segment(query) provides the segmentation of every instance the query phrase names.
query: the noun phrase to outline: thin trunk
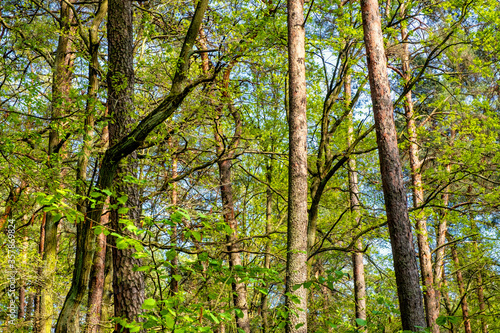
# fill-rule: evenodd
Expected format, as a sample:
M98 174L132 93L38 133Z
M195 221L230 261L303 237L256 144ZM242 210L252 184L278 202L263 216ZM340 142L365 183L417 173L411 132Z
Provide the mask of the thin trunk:
M483 280L483 276L482 271L478 272L477 285L477 293L480 312L481 328L481 332L483 333L487 333L488 331L488 326L487 321L485 317L486 309L486 305L484 295Z
M434 275L435 293L437 306L441 305L440 304L443 284L443 280L445 275L444 270L445 244L446 240L447 228L446 212L446 208L441 211L440 216L436 238L436 251L435 262ZM445 189L442 195L443 207L447 207L449 202L449 194L447 193L447 189ZM456 131L452 128L450 136L451 143L455 139ZM447 175L449 175L451 171L451 165L447 163L446 168Z
M228 159L218 162L220 177L220 190L222 199L224 219L233 232L227 236L227 240L230 244L227 248L229 255L230 268L233 269L237 266L242 266L241 255L239 251L239 246L237 242L238 238L237 229L238 231L237 221L235 217L233 197L231 181L231 160ZM250 326L248 312L247 296L246 285L240 281L240 279L235 273L235 281L232 285L234 306L241 311L243 315L236 318L238 328L241 329L247 333L250 333Z
M101 330L101 314L105 281L106 251L107 253L107 237L103 232L97 236L97 250L94 259L93 268L91 274L88 301L88 307L86 333L99 333ZM100 225L106 227L109 222L109 212L107 212L101 217ZM109 203L109 197L105 204L104 209L107 210Z
M304 0L288 0L287 8L289 83L289 117L288 121L289 129L289 163L288 206L287 260L286 271L286 306L289 312L286 328L286 333L307 333L307 290L303 285L307 278L307 239L308 227L307 194L308 189L307 178L307 125L306 106L307 102L305 68L305 51Z
M38 279L37 280L36 292L34 302L34 314L35 318L34 333L41 333L41 309L40 304L41 300L42 278L42 262L37 269L37 275ZM42 215L42 219L40 228L40 232L39 251L40 259L43 255L44 251L45 231L45 225L46 215L45 211Z
M418 209L416 216L416 231L419 254L421 272L424 289L424 301L426 313L427 326L431 328L431 333L439 333L439 327L436 321L439 315L439 305L435 295L431 252L428 240L428 234L426 220L423 209ZM413 207L417 208L424 203L424 193L422 183L422 177L420 168L422 164L419 157L419 150L416 124L412 96L412 92L410 89L405 96L406 102L404 106L407 125L407 129L409 145L409 155L411 174L413 201ZM411 80L410 56L408 42L408 31L406 25L406 21L401 23L401 35L403 43L402 62L402 66L405 84L408 84ZM403 3L400 10L402 19L406 17L406 7Z
M383 189L392 250L403 330L419 330L419 327L426 327L426 319L422 301L422 296L419 283L418 265L416 260L410 221L409 221L405 189L403 181L396 132L393 115L393 107L387 71L387 66L378 4L378 0L361 0L361 6L370 85L373 105Z
M231 269L237 266L242 266L241 253L239 252L238 235L238 225L235 217L233 196L231 171L234 152L238 145L238 139L241 133L241 123L238 112L232 105L228 94L230 67L225 72L223 80L223 89L222 94L230 110L235 121L235 131L233 137L234 138L227 148L223 142L223 138L217 130L220 130L220 126L217 126L215 137L217 148L217 154L222 155L222 159L218 161L219 174L220 180L220 190L223 208L223 213L224 219L233 232L227 236L227 241L230 245L227 248L229 255L229 264ZM235 276L235 281L232 285L234 306L241 311L242 316L236 316L237 327L247 333L250 333L250 324L248 310L246 285L239 280L241 279ZM223 104L217 107L222 110Z
M355 319L359 319L366 320L366 290L363 255L361 252L353 252L352 256L355 302ZM361 225L360 204L359 197L358 178L355 158L349 157L348 164L349 188L351 212L357 227L355 227L358 231ZM347 74L344 82L345 96L345 102L348 108L350 105L352 96L351 91L351 75ZM348 146L351 146L354 140L353 114L351 112L349 116L348 131ZM361 250L363 245L360 238L356 243L356 249ZM366 332L366 326L358 326L358 332Z
M72 43L70 38L71 30L71 23L73 19L73 14L70 8L66 2L61 1L60 16L60 23L61 33L59 37L54 64L53 75L51 109L53 118L59 118L69 106L69 94L71 85L73 61L74 57L71 53ZM47 212L45 223L45 234L43 258L43 270L42 275L40 329L42 333L50 333L52 330L52 324L54 317L54 281L56 272L57 256L57 228L59 222L56 217L52 212ZM61 143L56 123L51 123L51 128L49 132L48 150L49 160L48 165L51 176L48 186L50 192L54 189L55 179L59 178L58 161L58 156L61 149Z
M178 293L179 288L177 279L173 276L178 275L178 258L177 251L171 261L170 278L170 295L174 295ZM177 194L177 184L175 181L172 185L172 205L176 210L178 197ZM177 225L172 225L172 230L171 241L172 245L177 246L178 241L177 240L178 235L177 230ZM178 163L177 156L173 156L172 163L172 178L177 178L177 165Z
M266 294L262 294L261 305L262 327L262 333L269 333L270 331L269 321L268 314L268 298ZM270 234L271 230L272 212L272 192L269 186L266 190L266 234ZM267 239L265 247L264 263L264 267L267 271L270 267L270 262L271 240ZM266 179L270 187L271 186L272 176L272 158L266 166Z
M18 319L27 321L29 316L26 311L26 282L24 278L20 279L19 294L19 300ZM25 227L24 232L25 234L23 238L23 246L21 250L22 252L22 263L23 267L27 267L28 258L27 254L28 248L28 237L26 234L27 230ZM26 216L24 216L23 221L26 221Z
M86 112L85 127L83 142L83 148L81 156L78 162L77 177L78 191L80 195L85 196L87 189L87 171L88 163L92 147L94 126L94 114L96 114L97 95L99 87L98 69L99 65L98 53L100 42L98 34L98 29L102 22L107 12L107 0L102 0L100 3L89 31L89 47L90 59L88 71L89 73L89 82ZM88 312L86 318L86 325L85 332L90 333L95 333L100 332L100 320L104 282L104 272L106 248L106 235L102 233L98 236L97 243L98 248L94 260L90 280L90 286L88 300ZM100 225L107 226L109 219L109 214L105 213L101 218ZM78 208L82 215L86 215L86 207L85 202L81 202ZM101 142L107 148L106 130L104 130L101 138ZM109 204L109 199L107 199L104 208L106 211ZM79 223L78 228L83 226Z
M465 285L461 269L460 261L455 243L451 247L451 252L453 261L455 265L456 275L456 279L459 289L459 296L461 299L461 303L462 313L464 324L464 329L465 333L472 333L470 320L469 317L469 310L467 298L466 293ZM453 239L449 233L448 236L448 242L453 241Z

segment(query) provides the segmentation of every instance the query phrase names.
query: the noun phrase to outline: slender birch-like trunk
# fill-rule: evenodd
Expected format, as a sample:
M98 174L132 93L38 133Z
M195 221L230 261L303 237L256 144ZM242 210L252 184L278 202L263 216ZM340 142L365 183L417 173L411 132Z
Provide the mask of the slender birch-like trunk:
M364 270L363 254L360 252L353 252L352 257L355 304L355 319L359 319L366 320L366 288ZM349 191L351 211L355 222L357 226L355 230L359 230L361 222L360 207L357 168L356 170L356 161L352 154L348 161ZM351 75L347 73L344 85L346 107L350 107L352 97L351 90ZM348 121L348 146L351 146L354 140L353 115L351 111ZM362 240L358 239L356 243L356 250L362 250ZM366 326L358 326L358 332L366 332Z
M307 239L308 227L307 194L308 189L307 176L307 127L306 104L305 49L304 0L288 0L287 8L289 83L289 113L288 117L289 133L289 169L288 200L288 217L286 283L286 306L289 312L286 328L286 333L307 333L307 289L300 285L306 282L307 276Z

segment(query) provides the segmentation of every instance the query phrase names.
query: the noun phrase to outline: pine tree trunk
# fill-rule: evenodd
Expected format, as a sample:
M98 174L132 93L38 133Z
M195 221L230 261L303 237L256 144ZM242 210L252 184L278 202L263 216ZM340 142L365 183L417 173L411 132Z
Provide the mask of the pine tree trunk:
M145 118L117 143L106 150L99 171L97 189L111 189L121 161L134 152L153 130L175 112L186 97L202 80L192 85L187 85L187 73L189 69L189 57L206 10L209 0L200 0L188 30L178 58L176 71L169 94ZM95 235L91 229L94 222L100 220L104 204L101 202L91 209L82 223L82 227L77 230L77 248L75 256L75 266L70 288L57 322L56 333L72 332L71 321L77 313L87 289L95 251ZM115 78L108 85L108 93L116 93L112 88L120 88L126 83L125 89L130 93L130 82L123 82L125 77L133 76L133 73L119 71L124 69L133 70L131 52L132 25L131 16L131 0L126 0L112 3L116 13L108 15L108 34L111 30L111 35L108 51L110 56L109 61L109 79ZM123 110L123 106L128 107L128 101L132 101L129 95L125 101L112 97L108 104L114 110ZM141 303L140 287L136 293L119 296L122 300L133 296L134 309L129 309L131 313L137 310L135 303ZM117 42L113 45L113 32L118 34L123 31L129 40L124 40L118 37L124 46ZM118 260L117 265L127 263L125 270L132 270L131 262ZM128 202L128 206L136 207L134 195ZM135 217L139 218L137 209L133 209L129 212ZM129 281L131 277L127 277L127 283L140 285L140 281ZM112 105L111 100L121 103L121 105ZM121 134L115 130L114 138ZM131 292L130 285L124 287ZM122 46L131 47L125 51ZM114 114L115 121L120 119ZM122 88L117 91L123 94ZM119 279L120 274L114 273ZM118 126L124 125L119 121ZM134 166L129 164L130 169ZM118 86L113 87L113 83Z
M131 0L110 0L108 16L108 61L109 65L108 76L108 103L110 116L113 120L109 126L109 138L111 147L120 141L128 132L133 122L132 117L134 110L133 96L134 90L133 45L133 16ZM142 267L142 260L133 257L134 248L118 249L116 245L116 238L112 238L113 248L113 281L115 316L125 319L129 322L134 320L141 321L142 319L138 317L142 311L141 306L145 299L145 289L144 272L134 271L134 266ZM119 163L114 181L115 185L113 191L118 196L127 196L127 201L125 205L118 204L116 196L111 198L111 204L129 208L128 213L121 217L117 210L112 210L110 218L112 228L125 237L136 238L137 236L125 228L123 223L118 222L120 218L126 218L140 228L141 206L137 184L124 182L124 177L133 176L137 173L138 163L134 152ZM129 329L117 324L115 331L129 333Z
M352 256L355 302L355 319L359 319L366 320L366 290L363 255L361 252L354 252ZM360 230L361 219L357 170L356 169L356 158L350 157L348 162L349 189L351 212L357 225L356 230ZM345 102L348 107L351 102L351 75L347 74L344 82L345 96ZM349 116L348 131L348 146L351 146L354 140L353 116L351 111ZM361 250L362 248L362 242L360 238L356 243L356 249ZM366 326L358 326L358 332L366 332Z
M308 227L307 194L308 189L307 178L307 127L306 104L305 51L304 0L288 0L287 8L289 82L289 163L288 206L287 258L286 273L286 291L287 295L286 304L289 314L286 329L286 333L307 333L307 291L302 284L299 288L295 286L305 283L307 278L307 241Z
M387 70L379 10L377 0L362 0L361 5L365 43L376 130L383 189L392 250L403 330L417 330L421 327L426 327L426 322L419 282L418 266L416 260L410 221L408 215L406 196L402 175L396 132L393 115L393 108Z
M424 289L424 301L426 313L427 326L431 328L431 333L439 333L439 327L436 321L439 315L439 304L437 301L434 287L434 283L431 252L429 245L426 218L422 209L419 209L416 215L416 231L419 254L421 272ZM424 203L424 193L422 183L422 177L420 168L422 164L419 157L419 150L416 124L412 96L412 92L410 89L405 96L406 102L404 106L407 125L407 129L409 145L409 156L411 172L413 203L413 207L417 208ZM402 62L402 66L405 84L408 84L411 80L410 57L408 43L408 33L405 21L401 25L401 34L403 43ZM402 19L406 16L406 6L402 5L400 10Z

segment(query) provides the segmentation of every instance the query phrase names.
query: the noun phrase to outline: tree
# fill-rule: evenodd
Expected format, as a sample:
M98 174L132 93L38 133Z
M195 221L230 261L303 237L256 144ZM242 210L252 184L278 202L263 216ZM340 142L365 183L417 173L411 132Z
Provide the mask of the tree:
M405 192L402 175L396 132L393 115L393 108L389 83L387 69L378 3L376 0L362 0L361 5L364 35L373 108L374 114L382 182L394 263L403 330L414 331L426 326L424 311L422 301L417 264L414 254L413 238L409 219Z
M289 110L288 114L289 132L289 162L288 205L286 289L287 297L286 304L289 315L286 329L287 333L298 332L307 332L307 290L303 285L307 278L307 186L307 128L306 105L305 54L305 23L303 13L303 0L288 0L288 52L289 74Z

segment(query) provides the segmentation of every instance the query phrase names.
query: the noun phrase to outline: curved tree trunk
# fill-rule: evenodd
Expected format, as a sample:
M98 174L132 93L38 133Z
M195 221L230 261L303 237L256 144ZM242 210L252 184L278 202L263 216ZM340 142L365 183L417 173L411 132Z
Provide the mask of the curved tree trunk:
M304 0L288 0L288 12L287 16L288 36L289 91L289 152L288 217L286 281L286 306L289 312L286 328L286 333L307 333L307 290L304 286L296 287L306 282L307 276L307 241L308 227L307 194L308 189L307 176L307 133L305 59L305 33L303 8Z
M411 226L408 215L406 196L402 175L396 132L393 115L393 108L387 70L387 64L385 55L379 10L377 0L361 0L361 6L370 85L373 105L383 189L392 250L403 330L417 330L421 327L426 327L426 322L419 282L418 266L415 256Z

